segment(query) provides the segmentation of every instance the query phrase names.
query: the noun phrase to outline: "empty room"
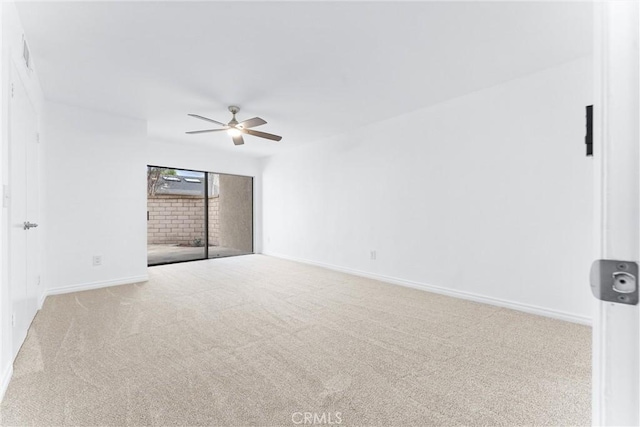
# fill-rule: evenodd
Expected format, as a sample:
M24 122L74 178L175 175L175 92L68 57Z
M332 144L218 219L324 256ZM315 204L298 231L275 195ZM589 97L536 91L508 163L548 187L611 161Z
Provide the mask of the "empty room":
M83 1L0 2L0 86L2 207L0 214L0 424L8 426L285 426L308 425L381 426L640 426L640 320L637 279L640 253L639 4L634 1L264 1L257 2Z

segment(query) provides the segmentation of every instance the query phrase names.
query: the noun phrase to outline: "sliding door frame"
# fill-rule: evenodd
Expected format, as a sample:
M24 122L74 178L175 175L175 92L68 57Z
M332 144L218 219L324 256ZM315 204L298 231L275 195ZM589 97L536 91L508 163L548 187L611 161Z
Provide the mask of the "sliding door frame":
M172 264L208 260L209 259L209 175L226 175L247 178L251 178L251 250L250 254L255 254L255 176L237 174L198 170L179 167L174 167L153 165L149 164L146 168L152 168L171 169L189 172L204 173L204 232L204 257L187 260L180 260L167 262L163 262L150 265L147 258L147 267L151 267ZM242 256L240 255L229 255L210 259L227 258L225 257ZM147 210L147 231L148 229L148 208ZM149 196L147 193L147 200Z
M204 172L204 207L204 234L205 236L204 243L205 241L204 259L209 259L209 191L208 187L209 177L209 172Z

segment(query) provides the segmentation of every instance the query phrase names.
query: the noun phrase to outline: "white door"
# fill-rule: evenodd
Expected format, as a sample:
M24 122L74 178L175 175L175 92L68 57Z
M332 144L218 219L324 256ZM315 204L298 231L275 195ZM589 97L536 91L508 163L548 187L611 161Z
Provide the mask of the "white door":
M12 316L12 342L13 356L16 356L26 336L29 327L38 309L38 292L39 272L38 259L39 253L37 228L25 229L25 222L37 224L38 202L38 180L37 173L38 151L37 116L34 108L28 96L15 65L12 67L9 136L9 217L10 231L9 249L10 267L9 271L13 311Z
M596 163L596 235L598 239L596 258L633 261L640 261L640 108L640 68L639 42L640 34L640 9L637 1L608 1L595 3L595 91L594 114L594 159ZM593 350L593 424L607 426L640 426L640 318L639 306L594 300Z

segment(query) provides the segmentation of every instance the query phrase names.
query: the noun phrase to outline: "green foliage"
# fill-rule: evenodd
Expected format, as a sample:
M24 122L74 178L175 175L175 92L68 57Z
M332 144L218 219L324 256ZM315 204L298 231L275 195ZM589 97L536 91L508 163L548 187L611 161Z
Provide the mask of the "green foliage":
M162 185L162 181L160 179L161 176L173 176L177 175L177 171L175 169L156 167L152 167L148 166L147 169L147 192L149 196L154 196L158 188Z

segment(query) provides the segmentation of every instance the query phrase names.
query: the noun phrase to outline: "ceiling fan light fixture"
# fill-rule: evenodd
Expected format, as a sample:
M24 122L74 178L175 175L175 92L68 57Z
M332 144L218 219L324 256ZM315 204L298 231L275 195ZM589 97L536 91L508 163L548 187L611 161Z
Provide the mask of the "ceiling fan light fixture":
M237 128L233 127L227 130L228 134L233 137L236 136L236 137L242 134L242 132Z

